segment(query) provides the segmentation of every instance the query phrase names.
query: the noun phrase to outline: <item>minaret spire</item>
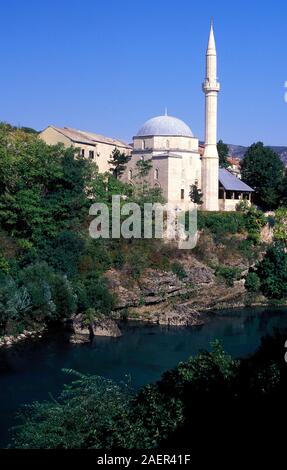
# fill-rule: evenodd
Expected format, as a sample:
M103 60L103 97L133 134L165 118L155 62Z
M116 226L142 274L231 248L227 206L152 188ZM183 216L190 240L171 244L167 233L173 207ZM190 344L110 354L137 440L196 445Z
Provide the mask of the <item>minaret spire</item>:
M209 37L208 46L207 50L210 51L215 51L216 54L216 48L214 35L213 22L213 18L211 18L210 30Z
M202 160L202 189L204 202L203 207L206 210L218 210L218 179L219 161L217 149L217 103L218 93L220 89L220 85L217 80L217 56L213 25L213 20L211 20L210 30L206 55L206 73L205 80L203 84L203 90L205 94L205 148Z

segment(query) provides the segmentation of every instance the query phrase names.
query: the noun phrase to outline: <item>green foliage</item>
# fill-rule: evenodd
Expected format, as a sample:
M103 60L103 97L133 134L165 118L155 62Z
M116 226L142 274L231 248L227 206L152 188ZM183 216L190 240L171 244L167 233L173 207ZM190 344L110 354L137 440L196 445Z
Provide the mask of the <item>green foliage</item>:
M78 310L80 311L84 311L90 308L94 309L100 313L108 315L111 311L114 305L114 296L110 293L105 280L96 273L90 272L86 277L82 277L77 280L73 283L73 287L77 298Z
M245 219L244 214L237 212L209 212L199 211L197 216L198 218L198 230L207 229L216 236L219 236L225 234L231 234L242 233L245 229Z
M285 243L287 243L287 208L280 207L275 213L275 218L274 235L274 239L277 241L281 241Z
M268 209L273 209L277 207L282 196L282 188L284 176L284 166L279 157L271 148L264 146L262 142L259 142L252 145L247 151L241 164L242 174L242 179L254 189L255 189L255 199L257 203Z
M252 206L250 207L245 205L243 206L239 206L236 212L211 212L199 211L197 216L198 226L198 230L207 230L211 232L215 239L220 239L225 235L235 234L247 232L249 240L255 244L259 243L261 229L267 222L263 212Z
M81 257L84 252L85 246L84 240L75 233L70 231L62 231L51 240L42 242L39 247L40 251L39 256L50 264L56 271L71 277L77 274Z
M217 266L215 271L215 275L223 279L228 287L232 287L234 285L234 281L239 279L240 277L240 271L239 269L235 267L231 267L222 265L223 266Z
M111 158L108 163L112 166L111 170L112 174L117 178L118 178L124 173L125 169L130 157L125 154L125 153L120 151L119 149L115 148L111 154Z
M75 313L76 307L76 299L71 285L67 279L59 274L55 273L46 263L37 263L24 268L19 274L19 285L26 289L31 299L32 305L31 309L34 316L42 318L55 319L68 317Z
M152 168L152 161L151 159L145 160L143 159L139 159L136 164L137 172L136 177L140 179L143 179L147 177Z
M66 149L62 146L49 146L31 134L26 140L0 132L0 174L1 178L0 197L0 222L3 228L14 236L28 240L36 244L42 239L48 237L53 237L63 230L77 227L87 212L89 205L86 194L89 189L89 182L96 169L91 162L77 157L73 148Z
M260 279L258 275L254 272L249 272L246 277L245 282L245 286L248 291L256 293L257 292L260 290Z
M10 273L9 272L9 263L5 257L0 253L0 272L6 274Z
M221 140L219 140L217 144L217 148L219 157L219 166L222 168L228 168L229 164L227 159L229 154L229 148L227 144L226 144Z
M15 429L16 435L12 442L12 448L50 449L54 448L71 449L92 448L96 449L103 448L108 448L119 445L121 434L126 428L127 407L130 399L127 387L117 385L111 381L97 376L87 376L70 371L65 371L71 375L76 375L77 380L66 386L57 400L45 403L35 403L24 408L20 416L22 423Z
M175 262L171 265L172 272L177 275L177 277L181 280L182 280L187 277L186 271L185 270L181 263Z
M285 244L281 242L276 242L269 247L262 261L258 264L257 273L260 279L262 292L267 298L280 300L287 297L287 254Z
M17 321L22 323L23 319L26 315L30 315L32 304L31 298L28 291L26 287L23 286L19 287L18 283L14 279L9 276L0 275L0 325L1 329L5 331L5 327L8 320L13 321L17 320Z

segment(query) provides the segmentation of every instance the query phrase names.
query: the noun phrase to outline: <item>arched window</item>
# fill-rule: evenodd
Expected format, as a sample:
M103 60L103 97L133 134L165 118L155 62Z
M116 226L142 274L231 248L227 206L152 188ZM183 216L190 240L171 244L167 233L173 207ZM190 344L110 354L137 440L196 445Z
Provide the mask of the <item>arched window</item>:
M130 169L128 173L128 179L131 180L132 180L132 169Z
M166 143L166 148L169 149L170 147L170 142L167 138Z
M158 180L159 176L159 171L160 170L156 169L154 171L154 179L157 180Z
M146 147L146 143L144 139L142 142L142 149L144 150Z

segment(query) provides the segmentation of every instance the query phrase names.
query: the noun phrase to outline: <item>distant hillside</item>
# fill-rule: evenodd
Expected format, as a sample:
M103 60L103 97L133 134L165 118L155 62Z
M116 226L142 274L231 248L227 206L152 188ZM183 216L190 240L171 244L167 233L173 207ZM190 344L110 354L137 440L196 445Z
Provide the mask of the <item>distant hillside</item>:
M244 147L244 146L229 144L229 149L230 155L241 159L244 157L245 152L246 152L248 147ZM286 166L287 166L287 147L273 146L271 146L272 150L276 152L280 157Z

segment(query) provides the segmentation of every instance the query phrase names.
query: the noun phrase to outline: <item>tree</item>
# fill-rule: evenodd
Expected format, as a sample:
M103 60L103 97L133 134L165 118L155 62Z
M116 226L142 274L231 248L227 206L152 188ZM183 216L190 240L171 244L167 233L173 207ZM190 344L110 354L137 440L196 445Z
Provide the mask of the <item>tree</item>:
M277 241L281 241L287 243L287 208L285 207L280 207L275 213L275 218L274 235L274 239Z
M11 447L18 448L48 449L55 448L61 449L100 448L110 448L119 444L118 438L125 429L125 423L128 410L128 404L130 399L127 387L118 385L111 381L100 377L84 375L70 370L63 370L70 375L74 375L77 380L66 386L58 398L50 402L35 403L31 406L27 405L20 413L20 424L17 428L17 432Z
M287 297L287 253L285 249L285 244L281 242L276 242L269 247L263 259L258 266L257 273L260 279L262 293L268 298L280 300Z
M273 209L277 207L280 201L282 185L284 176L284 166L279 157L271 148L267 147L266 148L262 142L257 142L248 149L241 164L242 175L242 179L255 190L255 201L265 209Z
M107 162L112 166L111 171L114 177L119 178L124 173L126 166L127 163L130 157L123 152L119 152L121 151L115 147L111 155L111 159Z
M245 287L248 291L253 292L258 292L260 289L260 280L258 276L255 272L249 272L246 277L245 280Z
M218 144L217 142L217 147L219 158L219 166L222 168L227 168L229 165L227 158L229 154L229 148L227 144L226 144L221 140L219 140Z
M137 171L136 177L143 179L147 177L149 173L152 168L152 159L145 160L143 159L141 159L136 162Z
M201 189L199 189L197 184L193 184L189 195L192 202L197 205L202 205L203 203L203 199L202 201L203 195Z

